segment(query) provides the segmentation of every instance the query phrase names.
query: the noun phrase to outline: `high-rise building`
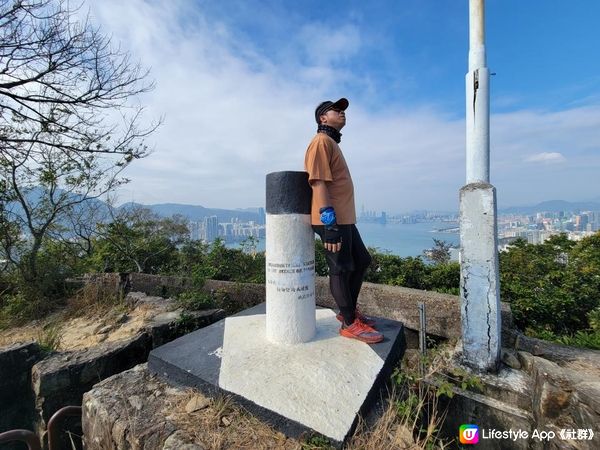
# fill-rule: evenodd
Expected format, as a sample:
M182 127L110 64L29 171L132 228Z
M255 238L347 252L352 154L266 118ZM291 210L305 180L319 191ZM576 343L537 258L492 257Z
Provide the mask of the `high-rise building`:
M265 225L266 223L266 218L265 209L261 207L258 210L258 216L259 214L258 223L260 225Z
M210 216L204 218L205 234L205 238L206 242L211 242L219 237L219 231L218 220L217 216Z

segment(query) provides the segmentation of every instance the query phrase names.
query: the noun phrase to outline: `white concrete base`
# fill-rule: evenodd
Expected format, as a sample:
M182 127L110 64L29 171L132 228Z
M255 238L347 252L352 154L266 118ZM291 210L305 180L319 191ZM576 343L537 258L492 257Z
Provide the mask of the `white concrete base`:
M356 424L358 412L364 412L403 352L405 344L402 324L381 318L376 326L387 337L381 344L370 345L339 336L340 325L331 309L316 309L316 335L310 342L292 345L274 343L267 339L265 305L263 304L181 338L152 351L149 360L149 370L174 382L194 386L210 393L221 390L235 394L250 411L264 418L289 436L298 436L306 431L313 430L339 443L345 440Z
M322 309L317 311L317 334L311 342L292 346L272 344L265 336L265 315L226 318L222 361L219 384L223 389L242 396L261 406L277 412L324 435L341 441L349 430L375 379L383 367L384 361L370 346L361 342L340 337L338 332L340 324L331 310Z

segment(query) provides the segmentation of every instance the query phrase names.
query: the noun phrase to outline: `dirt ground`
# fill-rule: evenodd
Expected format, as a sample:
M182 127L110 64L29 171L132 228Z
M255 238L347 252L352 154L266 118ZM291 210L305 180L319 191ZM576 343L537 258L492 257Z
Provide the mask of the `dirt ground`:
M133 336L145 328L155 316L173 307L166 301L164 305L153 303L144 303L138 304L134 307L127 307L123 304L101 311L95 310L88 314L77 317L68 317L64 311L60 311L42 320L34 321L23 326L0 330L0 348L16 343L23 343L36 341L46 345L50 339L54 342L54 350L66 351L86 349L103 342L116 341Z

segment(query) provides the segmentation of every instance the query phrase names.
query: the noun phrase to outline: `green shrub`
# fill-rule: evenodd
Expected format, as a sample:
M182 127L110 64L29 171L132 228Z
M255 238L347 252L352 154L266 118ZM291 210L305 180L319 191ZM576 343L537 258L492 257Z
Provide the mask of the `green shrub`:
M540 339L565 345L600 350L600 331L594 330L590 330L578 331L572 334L567 334L559 335L549 330L529 328L524 331L526 335Z
M60 325L56 323L49 323L44 326L37 334L36 341L43 351L49 353L57 351L60 347L62 339L62 330Z
M600 232L576 243L567 239L566 235L554 236L543 244L533 245L521 240L516 241L507 251L500 254L501 299L510 303L517 327L528 330L533 335L556 341L561 338L570 342L594 342L593 336L588 336L593 322L597 323L599 314L594 312L600 305Z
M40 311L41 302L30 299L20 292L17 292L9 295L5 295L2 301L2 306L0 310L0 328L6 328L15 325L20 325L34 318L40 317L39 311Z
M179 306L189 311L193 311L214 308L215 305L210 293L205 292L198 290L180 293L177 297L176 301Z

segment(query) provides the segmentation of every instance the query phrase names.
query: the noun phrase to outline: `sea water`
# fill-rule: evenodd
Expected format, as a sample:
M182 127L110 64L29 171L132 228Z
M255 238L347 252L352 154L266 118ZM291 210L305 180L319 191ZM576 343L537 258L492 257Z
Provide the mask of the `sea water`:
M381 252L386 252L403 257L412 256L422 256L424 250L432 248L434 244L434 238L458 247L459 243L459 234L455 232L436 232L436 230L458 227L458 222L421 222L413 224L404 224L390 223L386 224L372 223L358 223L357 227L366 246L374 248ZM265 239L260 239L257 245L257 251L265 251ZM238 247L240 244L233 244L232 247Z

